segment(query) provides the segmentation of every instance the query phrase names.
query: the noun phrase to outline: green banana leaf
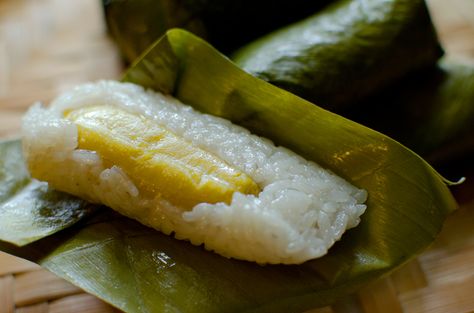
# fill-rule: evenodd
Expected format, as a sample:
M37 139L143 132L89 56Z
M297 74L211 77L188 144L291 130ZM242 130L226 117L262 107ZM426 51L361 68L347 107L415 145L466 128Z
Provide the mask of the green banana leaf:
M171 30L154 45L126 73L124 80L168 93L204 112L224 117L248 128L253 132L267 137L324 166L368 191L367 209L359 226L347 232L326 256L298 265L262 265L225 258L184 241L179 241L105 209L98 211L94 217L60 232L21 248L0 241L0 249L33 260L76 285L127 312L297 312L330 303L347 293L353 292L362 285L391 271L419 253L434 240L448 214L456 208L456 203L441 177L421 158L403 146L384 135L325 110L294 95L247 74L201 39L183 30Z
M66 194L49 189L47 184L30 178L24 163L21 152L21 143L17 141L5 141L0 143L0 239L20 246L25 245L57 232L74 224L94 211L95 207L82 200Z
M103 0L104 11L109 31L117 42L119 47L126 59L130 62L140 55L146 48L165 33L168 29L176 27L186 29L205 38L218 49L225 53L231 52L243 45L275 29L299 20L314 13L334 0L320 0L316 1L298 0L289 1L281 0L143 0Z
M263 37L237 51L233 56L233 60L246 71L260 78L328 109L337 112L343 108L355 103L383 87L401 78L411 71L433 65L442 54L427 8L423 0L369 0L365 1L351 0L341 0L311 17Z
M474 152L474 64L464 64L454 61L442 60L437 67L415 74L371 98L354 111L345 112L345 116L386 134L396 139L433 162L440 163L465 154Z

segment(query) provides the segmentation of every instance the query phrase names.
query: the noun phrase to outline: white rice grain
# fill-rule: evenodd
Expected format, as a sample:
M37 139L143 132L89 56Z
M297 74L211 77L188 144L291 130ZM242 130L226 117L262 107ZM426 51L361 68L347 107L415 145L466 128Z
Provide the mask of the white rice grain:
M171 97L145 90L137 85L107 81L82 85L58 97L48 109L35 104L23 118L23 141L26 159L30 162L47 162L57 178L49 182L57 188L68 186L65 191L78 195L90 201L105 204L120 212L168 234L174 232L176 238L188 240L197 245L204 244L206 248L224 256L263 263L299 263L324 255L335 241L339 240L346 229L356 226L365 210L366 192L353 186L341 178L315 164L282 147L276 147L270 140L253 135L247 130L218 117L200 113ZM119 107L135 114L143 115L205 150L213 153L229 164L250 176L262 189L258 196L235 193L230 204L220 203L213 204L205 203L198 204L190 211L185 211L161 199L148 199L141 195L139 190L125 172L117 166L105 168L100 157L96 152L77 149L77 128L73 123L63 118L63 111L91 105L110 105Z

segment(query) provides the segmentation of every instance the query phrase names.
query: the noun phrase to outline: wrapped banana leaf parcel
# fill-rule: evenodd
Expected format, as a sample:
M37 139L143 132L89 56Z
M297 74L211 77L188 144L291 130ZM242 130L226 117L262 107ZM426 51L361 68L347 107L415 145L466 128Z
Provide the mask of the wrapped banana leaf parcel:
M122 53L128 62L132 62L150 45L163 35L170 28L181 28L192 32L206 39L221 52L230 53L245 44L278 28L307 17L334 0L320 0L316 1L298 0L290 1L276 0L138 0L104 0L103 5L108 29L116 41Z
M395 0L389 1L371 0L365 1L339 0L309 18L275 31L243 47L233 54L232 58L241 68L258 77L332 111L337 112L354 105L381 89L399 80L412 72L435 65L437 60L443 53L440 46L424 0Z
M373 0L363 1L349 0L327 1L210 1L129 0L125 1L106 1L104 7L109 29L123 54L130 62L170 27L184 28L205 38L219 50L232 57L236 63L251 74L300 96L325 108L336 111L358 103L362 99L414 71L434 65L443 52L438 42L425 2L421 0Z
M455 60L442 59L436 67L411 74L405 79L373 95L358 105L341 113L350 119L382 132L402 143L424 157L432 163L439 167L446 167L448 163L461 158L474 155L474 64Z
M244 72L204 41L183 30L172 30L153 45L125 74L124 83L104 82L83 85L58 97L48 108L34 104L25 118L23 141L4 142L0 145L1 157L2 212L13 213L16 209L8 203L26 197L35 200L37 196L22 187L29 183L25 167L35 176L50 181L52 186L93 202L103 202L122 214L103 207L75 219L62 217L75 225L58 224L25 245L22 227L9 226L16 236L1 236L0 249L33 261L126 312L297 312L325 305L400 266L419 253L434 240L448 214L456 209L456 204L442 177L420 157L388 137L330 112ZM28 219L37 228L36 220L52 211L26 203L21 223ZM291 238L314 238L309 247L303 240L293 242ZM204 172L193 186L193 171ZM0 220L0 230L16 220ZM264 177L268 165L274 177ZM333 242L339 239L327 252L327 239ZM328 189L319 182L321 178L332 186ZM196 188L207 191L201 195ZM327 195L335 201L326 202ZM176 239L164 233L174 233ZM229 139L230 145L219 138ZM343 234L344 228L354 227Z

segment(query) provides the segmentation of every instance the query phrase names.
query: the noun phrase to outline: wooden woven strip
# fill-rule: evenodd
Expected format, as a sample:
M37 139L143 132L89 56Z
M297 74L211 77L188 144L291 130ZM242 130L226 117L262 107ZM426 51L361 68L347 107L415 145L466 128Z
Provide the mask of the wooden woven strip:
M13 274L33 270L39 269L39 266L31 262L15 257L0 251L0 276L7 274Z
M16 306L25 306L49 300L55 299L83 292L79 288L67 282L53 274L44 270L38 270L36 271L32 271L16 275L15 280L15 291L14 298Z
M2 277L0 277L0 313L13 313L14 308L13 293L13 286L14 280L12 275L6 275Z
M49 272L32 263L9 255L4 253L0 253L0 267L2 270L0 277L0 313L48 313L55 312L78 313L103 313L120 312L111 306L92 296L85 293L80 289Z
M49 313L49 304L46 302L42 302L44 303L39 303L34 305L22 307L15 309L15 313Z
M397 313L403 313L403 310L401 306L398 298L398 294L392 282L391 278L385 278L377 281L367 287L363 289L359 292L359 296L363 312L374 312Z
M434 313L459 312L470 312L474 311L474 276L471 274L471 278L459 283L452 283L442 286L434 286L418 290L408 293L400 295L400 301L406 312L415 313L423 313L427 312Z
M49 313L61 313L65 312L84 313L112 313L121 312L115 309L92 296L87 294L81 294L79 295L67 297L54 301L49 304Z
M363 309L361 305L359 297L356 295L351 295L341 299L332 305L332 306L334 313L364 313Z
M425 274L422 269L418 260L413 260L407 264L402 268L391 275L392 281L397 293L403 293L422 288L426 287L427 285Z
M420 258L423 267L427 274L431 285L444 285L461 282L474 278L474 245L448 252L449 254L444 253L428 254ZM472 290L473 294L474 299L474 290Z

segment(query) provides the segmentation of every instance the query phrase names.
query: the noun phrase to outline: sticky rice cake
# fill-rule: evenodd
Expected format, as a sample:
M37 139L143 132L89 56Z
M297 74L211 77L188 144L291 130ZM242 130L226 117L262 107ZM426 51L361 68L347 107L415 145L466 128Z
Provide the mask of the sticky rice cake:
M296 264L324 255L335 241L339 240L346 229L356 226L365 210L366 192L353 186L341 178L285 148L275 146L270 140L253 135L247 130L224 119L201 113L171 97L128 83L102 81L77 87L61 95L46 108L39 103L32 106L23 119L23 144L26 161L33 177L46 181L54 188L76 195L94 203L102 203L125 215L163 232L214 251L223 256L262 263Z

